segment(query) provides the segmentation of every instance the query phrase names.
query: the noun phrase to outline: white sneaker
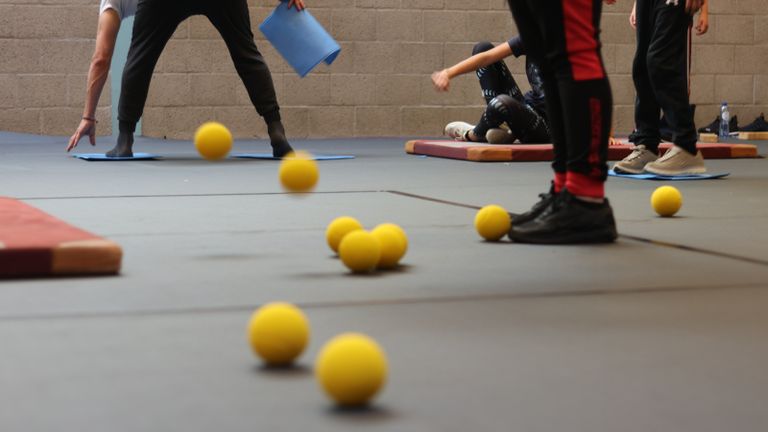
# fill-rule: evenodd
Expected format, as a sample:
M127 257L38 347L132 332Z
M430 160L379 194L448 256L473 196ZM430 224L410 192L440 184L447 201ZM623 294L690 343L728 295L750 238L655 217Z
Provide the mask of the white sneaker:
M459 121L454 121L445 126L444 134L449 137L459 141L466 141L466 133L474 128L475 126L467 123Z
M487 131L485 136L486 140L489 144L509 144L514 143L515 139L514 135L509 130L501 128L492 128Z
M637 145L633 147L633 151L627 157L613 165L613 169L615 173L635 174L639 174L643 172L647 164L657 160L658 156L652 152L646 149L645 145Z
M673 146L664 155L655 161L647 164L644 171L659 175L674 176L679 175L702 174L707 172L703 157L699 150L695 156L677 146Z

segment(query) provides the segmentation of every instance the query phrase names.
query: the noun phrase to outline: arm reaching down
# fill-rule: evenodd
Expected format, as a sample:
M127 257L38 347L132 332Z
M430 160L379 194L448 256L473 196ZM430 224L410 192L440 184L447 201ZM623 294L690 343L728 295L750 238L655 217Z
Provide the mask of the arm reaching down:
M462 75L492 64L512 54L512 48L506 42L487 51L482 52L472 56L452 66L441 71L434 72L432 75L432 80L436 90L441 91L448 91L451 79L457 76Z

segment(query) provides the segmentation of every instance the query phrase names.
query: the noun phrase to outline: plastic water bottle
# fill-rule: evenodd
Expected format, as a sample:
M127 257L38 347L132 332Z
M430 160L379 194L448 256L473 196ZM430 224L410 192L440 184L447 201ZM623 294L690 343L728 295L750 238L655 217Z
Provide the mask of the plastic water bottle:
M729 138L729 128L730 116L727 102L723 102L721 106L720 116L719 135L718 133L719 138Z

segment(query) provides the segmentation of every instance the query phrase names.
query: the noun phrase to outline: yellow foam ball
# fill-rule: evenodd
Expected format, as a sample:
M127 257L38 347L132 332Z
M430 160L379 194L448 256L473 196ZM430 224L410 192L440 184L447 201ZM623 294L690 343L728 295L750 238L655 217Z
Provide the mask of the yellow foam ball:
M338 253L339 246L343 238L349 233L356 230L361 230L364 228L358 220L352 217L347 216L343 216L335 219L329 224L326 230L326 240L329 246L334 252Z
M321 350L315 362L315 374L320 385L329 396L338 404L344 406L358 406L367 404L382 388L386 380L388 367L385 353L375 341L366 335L355 333L345 333L337 336L328 342Z
M247 328L248 338L253 351L269 365L286 365L292 363L304 350L309 340L310 328L308 320L301 310L292 304L276 302L268 304L263 306L253 313Z
M409 245L409 240L407 235L404 229L398 225L393 223L384 223L376 226L374 229L377 229L383 227L388 227L392 229L398 233L404 243L403 256L407 252Z
M349 233L343 238L339 246L339 255L344 265L354 272L368 272L375 269L379 261L381 254L381 244L377 238L372 234L363 230L358 230Z
M216 122L207 122L200 126L197 130L194 137L194 143L197 150L202 157L209 160L216 160L221 159L227 156L232 148L233 140L232 134L223 124Z
M677 188L670 186L661 186L655 190L651 196L651 203L652 207L660 216L667 217L672 216L678 212L682 205L682 195Z
M475 228L480 236L489 241L497 241L509 232L511 225L511 219L508 213L503 207L496 205L487 205L477 212L474 222Z
M307 192L312 190L315 186L319 178L319 170L316 162L310 154L305 152L293 152L284 158L281 162L279 170L279 178L282 185L286 190L293 192Z
M381 255L377 267L381 269L391 269L396 267L406 252L406 244L400 232L394 227L387 225L380 225L375 228L371 232L379 241L381 245Z

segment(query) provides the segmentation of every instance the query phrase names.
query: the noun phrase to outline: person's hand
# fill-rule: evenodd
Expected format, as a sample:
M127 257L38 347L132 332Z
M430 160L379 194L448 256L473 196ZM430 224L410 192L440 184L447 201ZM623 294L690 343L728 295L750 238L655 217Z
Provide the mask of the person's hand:
M618 146L622 145L622 142L612 136L610 136L608 140L608 145L612 147L614 146Z
M450 78L446 69L442 70L443 71L434 72L431 76L432 81L436 90L439 91L448 91L450 84Z
M700 36L701 35L705 34L708 30L709 25L708 24L708 13L704 12L702 9L702 13L701 11L696 27L695 25L696 30L696 34Z
M80 140L83 136L88 135L91 145L95 147L96 141L96 121L92 120L82 119L76 131L72 136L69 141L66 151L68 152L75 148L78 144Z
M301 11L306 8L303 0L289 0L288 4L288 8L289 10L292 6L296 6L297 11Z
M704 0L686 0L686 9L685 7L686 12L692 15L699 11L701 8L703 4Z
M636 4L633 4L633 7L629 17L629 22L632 28L635 29L637 28L636 13Z

